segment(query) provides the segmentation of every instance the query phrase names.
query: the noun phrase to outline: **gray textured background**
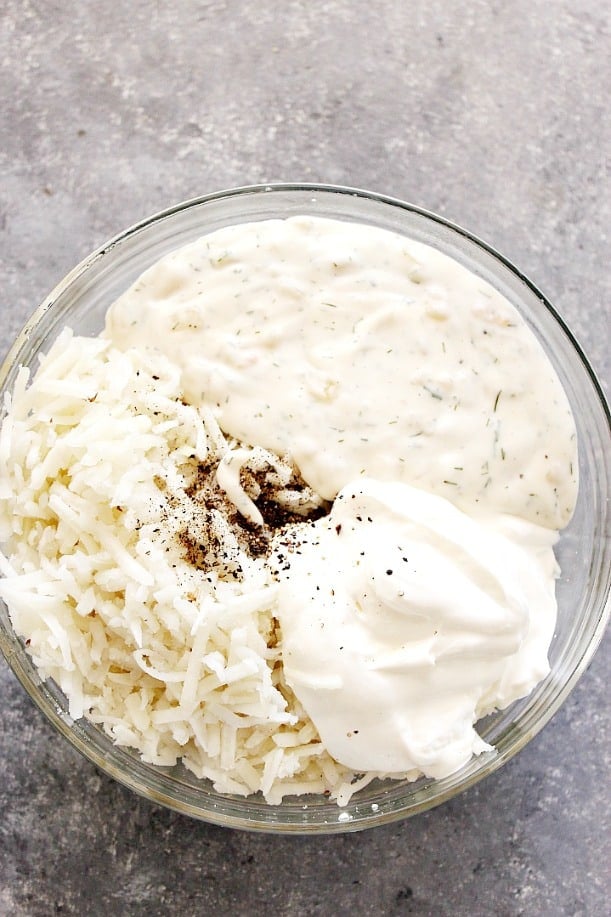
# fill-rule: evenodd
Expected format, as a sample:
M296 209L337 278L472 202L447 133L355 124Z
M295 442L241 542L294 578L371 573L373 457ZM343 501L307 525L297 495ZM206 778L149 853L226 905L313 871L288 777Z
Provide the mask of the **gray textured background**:
M597 0L496 0L459 3L449 0L298 0L159 3L154 0L3 0L0 56L3 91L0 208L0 351L4 352L28 314L71 266L121 228L174 202L228 186L270 180L318 180L373 188L439 212L490 241L538 282L576 332L601 377L609 383L608 324L611 295L608 89L611 77L608 3ZM453 802L408 822L346 837L313 839L254 836L197 823L141 800L94 769L49 729L4 664L0 665L2 704L0 715L0 915L332 914L507 915L605 915L609 913L608 710L604 678L610 643L608 638L576 690L545 731L503 770Z

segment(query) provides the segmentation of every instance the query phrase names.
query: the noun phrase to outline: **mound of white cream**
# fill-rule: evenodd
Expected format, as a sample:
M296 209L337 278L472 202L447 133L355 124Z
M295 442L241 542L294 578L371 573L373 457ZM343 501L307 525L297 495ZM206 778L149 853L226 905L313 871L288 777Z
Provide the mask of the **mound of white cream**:
M494 515L473 520L443 498L403 485L364 479L341 490L329 516L293 532L291 543L278 546L280 568L290 558L280 589L278 611L283 633L283 659L286 678L315 724L325 745L336 759L358 770L401 773L413 770L435 777L446 777L487 747L473 728L478 718L527 694L548 672L546 654L555 624L554 578L557 570L553 549L556 533L519 519Z

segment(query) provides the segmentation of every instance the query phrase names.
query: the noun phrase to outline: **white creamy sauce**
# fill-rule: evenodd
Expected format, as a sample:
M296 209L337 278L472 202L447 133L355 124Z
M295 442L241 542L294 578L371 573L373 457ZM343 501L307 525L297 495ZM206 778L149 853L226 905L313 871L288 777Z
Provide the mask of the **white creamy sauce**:
M486 747L473 728L477 718L528 693L547 672L547 653L555 622L553 543L574 510L577 488L576 435L568 401L544 352L514 307L487 283L435 249L377 228L305 216L227 227L171 254L152 267L109 310L105 332L118 347L157 350L180 366L185 400L212 408L222 430L240 442L239 451L223 460L216 478L240 512L256 526L263 518L240 486L239 470L252 446L291 456L308 486L334 504L329 516L280 535L275 551L291 561L281 565L278 607L286 677L335 759L356 770L446 776Z
M576 473L574 426L565 394L540 346L515 309L487 283L436 250L377 228L309 217L298 217L227 227L167 256L150 269L109 310L106 332L118 346L154 347L181 365L186 400L213 404L221 429L243 442L292 455L305 480L322 496L331 500L347 482L361 475L408 483L446 497L467 512L479 508L510 513L556 529L567 523L575 501Z
M513 517L496 516L475 521L442 498L405 485L363 479L342 489L329 516L295 532L290 571L281 585L279 602L285 674L334 758L356 769L396 773L416 770L437 778L447 776L487 747L472 727L476 719L528 693L548 672L546 657L556 618L554 532ZM279 568L288 550L281 544Z

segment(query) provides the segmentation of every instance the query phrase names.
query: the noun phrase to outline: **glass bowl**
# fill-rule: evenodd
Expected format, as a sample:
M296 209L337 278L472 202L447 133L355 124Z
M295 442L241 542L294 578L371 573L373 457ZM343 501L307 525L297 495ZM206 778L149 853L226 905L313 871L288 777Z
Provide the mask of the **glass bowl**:
M449 778L377 782L358 792L344 809L322 796L291 797L279 805L270 805L257 796L246 798L221 794L180 766L170 769L144 764L135 752L114 745L100 728L69 716L67 702L54 682L42 682L24 647L12 629L6 607L0 602L0 648L26 691L58 731L103 771L152 801L217 824L251 830L308 834L353 831L403 818L442 803L502 766L544 726L568 695L587 666L601 638L607 618L611 569L609 489L611 474L610 417L604 395L580 347L552 306L528 279L493 249L462 229L434 215L396 199L349 188L300 184L278 184L229 190L180 204L126 230L88 257L61 282L34 314L15 342L0 371L0 396L12 388L20 365L33 366L66 324L81 336L99 333L106 309L146 268L170 251L226 225L303 213L369 224L394 231L436 247L491 283L516 306L542 345L564 385L576 422L579 446L580 484L578 504L572 521L562 534L557 548L562 574L557 584L558 621L550 653L551 673L530 695L480 722L477 730L496 750L477 757Z

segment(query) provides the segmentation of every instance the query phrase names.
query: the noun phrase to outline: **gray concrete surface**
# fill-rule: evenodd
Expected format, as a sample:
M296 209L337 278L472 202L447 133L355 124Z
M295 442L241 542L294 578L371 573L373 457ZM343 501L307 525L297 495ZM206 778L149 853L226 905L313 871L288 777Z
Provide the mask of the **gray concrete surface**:
M141 0L3 0L0 44L2 75L0 226L0 350L4 351L30 311L73 264L117 230L171 203L223 187L269 180L318 180L367 187L414 201L468 227L508 255L547 292L580 338L599 374L609 382L608 324L611 295L608 89L611 76L609 5L595 0L478 0L458 4L449 0L259 0L145 2ZM575 692L543 733L504 769L451 803L406 822L356 835L314 839L255 836L196 823L139 799L84 761L44 722L3 662L0 666L0 915L286 915L383 914L601 917L609 913L608 712L605 675L610 643L608 638Z

